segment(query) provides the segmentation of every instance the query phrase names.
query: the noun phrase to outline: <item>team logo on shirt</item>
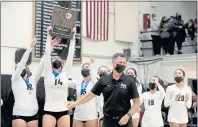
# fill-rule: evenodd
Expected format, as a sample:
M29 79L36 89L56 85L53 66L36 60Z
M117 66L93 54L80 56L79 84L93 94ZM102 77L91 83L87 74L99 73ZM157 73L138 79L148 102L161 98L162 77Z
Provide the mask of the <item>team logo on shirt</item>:
M125 89L126 89L126 84L123 84L123 82L120 86L120 88Z

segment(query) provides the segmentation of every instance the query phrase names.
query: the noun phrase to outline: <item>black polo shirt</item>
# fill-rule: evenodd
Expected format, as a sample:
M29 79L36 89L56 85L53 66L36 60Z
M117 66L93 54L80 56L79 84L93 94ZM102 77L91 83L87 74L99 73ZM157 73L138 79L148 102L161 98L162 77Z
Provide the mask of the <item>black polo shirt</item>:
M121 79L116 80L114 79L112 74L110 74L106 76L101 77L98 81L94 86L91 91L95 94L99 96L102 92L103 93L104 99L104 104L103 111L105 116L113 117L118 116L123 116L130 110L131 106L130 100L134 98L138 98L139 96L135 82L133 78L129 76L128 76L123 73L120 78Z

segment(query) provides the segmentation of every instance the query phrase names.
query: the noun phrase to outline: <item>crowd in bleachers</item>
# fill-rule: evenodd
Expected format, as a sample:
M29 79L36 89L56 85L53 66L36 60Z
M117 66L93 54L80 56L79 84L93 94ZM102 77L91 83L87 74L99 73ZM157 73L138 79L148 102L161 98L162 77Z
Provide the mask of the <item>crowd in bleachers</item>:
M185 42L186 37L190 37L192 41L196 41L197 31L197 18L193 20L194 19L189 19L188 23L187 21L186 23L182 18L182 14L178 12L177 12L175 16L171 16L169 17L163 16L160 22L156 20L156 15L154 14L152 14L151 30L152 30L151 34L153 45L153 49L154 55L160 55L161 53L161 48L163 48L165 55L173 55L174 53L174 49L176 43L177 49L177 54L182 54L182 46L183 42ZM198 50L194 51L197 52L197 51Z

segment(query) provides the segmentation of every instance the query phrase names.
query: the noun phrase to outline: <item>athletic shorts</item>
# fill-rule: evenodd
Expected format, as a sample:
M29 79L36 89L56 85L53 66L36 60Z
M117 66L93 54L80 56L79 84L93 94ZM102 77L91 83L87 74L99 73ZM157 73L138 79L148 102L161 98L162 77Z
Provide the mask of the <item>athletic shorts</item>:
M55 117L55 118L58 122L59 118L63 117L61 116L69 115L69 110L66 111L58 112L44 111L44 115L50 115L54 117Z
M19 119L23 120L27 123L31 121L38 120L38 115L36 114L37 115L29 116L24 116L14 115L12 116L12 120L15 120Z

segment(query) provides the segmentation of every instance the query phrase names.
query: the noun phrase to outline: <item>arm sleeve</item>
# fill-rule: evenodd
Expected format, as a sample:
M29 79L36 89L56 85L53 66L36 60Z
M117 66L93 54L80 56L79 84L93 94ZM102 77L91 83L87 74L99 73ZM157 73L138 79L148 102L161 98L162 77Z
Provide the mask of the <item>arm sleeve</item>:
M40 79L41 76L44 69L44 59L45 55L44 54L41 60L35 73L33 75L34 81L37 85L39 79Z
M101 94L103 89L102 78L100 78L96 83L92 89L91 92L95 94L96 95L100 96L100 94Z
M162 102L165 96L165 91L163 87L159 84L158 87L160 94L160 99Z
M130 93L129 97L132 99L137 98L139 98L139 94L137 88L137 87L134 81L131 81L129 87L129 95Z
M17 79L18 76L19 78L26 64L29 57L30 53L32 50L32 48L28 48L24 54L18 66L14 72L11 79L12 81Z
M70 70L72 67L74 54L75 52L75 39L71 40L70 39L70 43L69 50L67 58L66 63L63 68L63 71L67 72L66 73L66 77L69 77L70 75Z
M68 87L71 88L76 89L76 87L77 81L72 80L68 80Z
M187 94L189 95L189 98L187 102L185 102L185 104L188 109L191 108L192 104L192 91L189 87L189 90Z
M166 107L171 106L172 103L176 101L175 100L174 97L172 100L171 98L171 93L172 95L171 90L169 86L166 91L164 103L165 108Z
M45 48L44 63L44 68L45 76L47 74L51 74L52 72L51 57L51 45L52 37L51 36L47 36L47 39Z

